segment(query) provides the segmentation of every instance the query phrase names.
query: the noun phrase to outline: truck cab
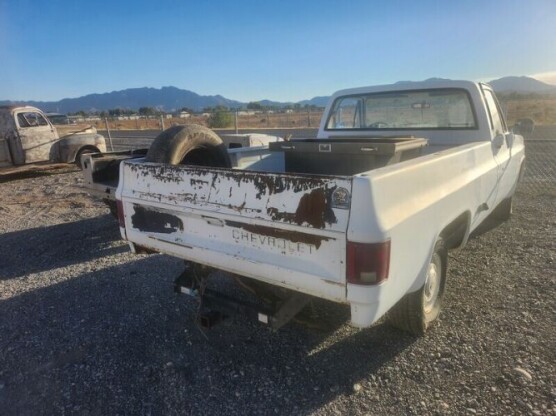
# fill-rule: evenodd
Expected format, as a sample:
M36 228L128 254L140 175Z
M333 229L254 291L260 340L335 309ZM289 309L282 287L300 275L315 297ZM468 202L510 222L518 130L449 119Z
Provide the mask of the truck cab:
M57 130L43 112L35 107L27 106L0 106L0 167L29 164L46 161L68 163L79 162L81 155L86 153L105 152L106 146L104 137L96 133L96 129L89 127L79 130L78 126L64 132L64 136L60 137Z

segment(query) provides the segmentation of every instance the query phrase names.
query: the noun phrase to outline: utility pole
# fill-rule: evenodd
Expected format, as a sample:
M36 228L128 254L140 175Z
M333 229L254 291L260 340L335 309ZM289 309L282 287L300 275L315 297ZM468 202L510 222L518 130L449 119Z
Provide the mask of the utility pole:
M104 120L107 132L107 133L109 140L110 146L112 153L114 150L111 135L107 118L105 116Z
M235 112L235 133L238 134L238 110L236 107Z

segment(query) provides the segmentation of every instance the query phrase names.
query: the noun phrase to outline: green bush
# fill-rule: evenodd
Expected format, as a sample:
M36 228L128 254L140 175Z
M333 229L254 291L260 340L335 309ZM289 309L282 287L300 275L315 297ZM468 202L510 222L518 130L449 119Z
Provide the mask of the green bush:
M232 126L233 122L233 119L232 115L229 111L217 110L209 116L208 121L208 126L211 128L224 128Z

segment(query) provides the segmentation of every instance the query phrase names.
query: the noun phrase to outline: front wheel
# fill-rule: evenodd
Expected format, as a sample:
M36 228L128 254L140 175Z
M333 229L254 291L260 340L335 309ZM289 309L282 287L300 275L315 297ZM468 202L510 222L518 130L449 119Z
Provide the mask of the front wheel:
M388 315L388 320L393 326L417 336L423 335L433 322L438 318L440 311L445 288L447 267L447 250L443 240L439 239L435 244L434 251L428 266L425 281L422 287L415 292L405 295L392 309Z

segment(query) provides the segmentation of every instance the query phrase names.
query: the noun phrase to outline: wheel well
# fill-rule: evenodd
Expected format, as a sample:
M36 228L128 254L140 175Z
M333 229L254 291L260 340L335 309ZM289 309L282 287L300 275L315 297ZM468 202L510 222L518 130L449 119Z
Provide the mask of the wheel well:
M445 242L447 249L451 249L461 247L464 243L469 230L470 220L471 216L469 212L465 212L460 215L448 225L444 228L440 235Z
M100 153L100 151L97 147L90 145L86 145L80 148L79 148L75 155L74 160L75 161L77 161L78 156L84 152L86 151L90 151L96 153Z

